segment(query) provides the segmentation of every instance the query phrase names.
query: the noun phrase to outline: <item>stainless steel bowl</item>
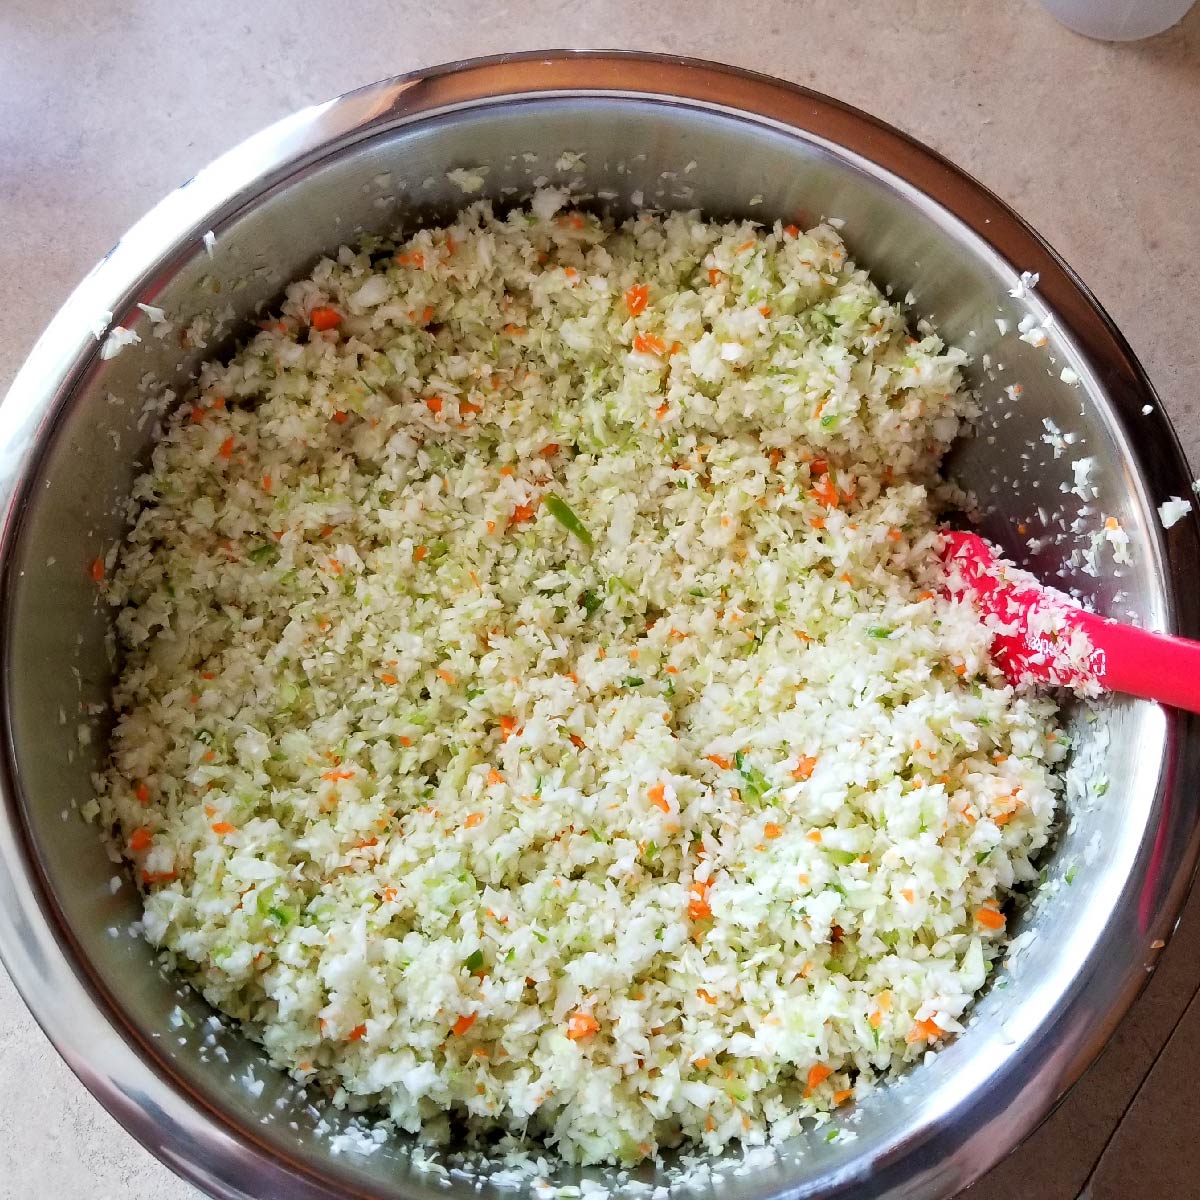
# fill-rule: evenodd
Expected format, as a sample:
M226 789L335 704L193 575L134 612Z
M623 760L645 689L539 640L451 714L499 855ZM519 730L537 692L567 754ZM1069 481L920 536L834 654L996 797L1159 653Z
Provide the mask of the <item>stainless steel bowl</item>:
M464 63L376 84L278 123L205 169L140 221L80 285L34 349L0 411L0 664L6 737L0 755L0 951L23 996L69 1065L114 1115L163 1161L217 1197L440 1196L436 1182L413 1170L401 1140L368 1157L338 1154L254 1046L235 1033L218 1033L228 1066L189 1028L170 1025L177 1004L199 1026L209 1011L159 969L149 948L126 930L139 911L133 887L109 888L116 869L76 810L88 800L103 744L109 626L86 565L120 538L130 480L145 460L154 425L143 412L146 376L179 388L201 358L229 348L250 317L322 253L361 233L445 215L463 201L444 175L455 166L489 165L485 193L502 198L528 191L533 177L573 178L615 211L644 203L765 219L840 216L855 257L971 353L985 414L979 434L954 456L955 474L979 496L988 530L1043 576L1080 588L1102 610L1194 636L1200 633L1200 538L1191 519L1163 535L1154 506L1188 487L1187 465L1141 369L1105 314L1048 246L1001 202L954 167L890 127L827 98L762 77L686 60L631 55L553 53ZM828 1143L821 1132L789 1143L779 1158L726 1183L735 1197L945 1196L972 1181L1027 1134L1098 1053L1150 972L1184 898L1198 850L1197 725L1148 703L1120 702L1073 722L1076 762L1113 776L1106 796L1082 795L1046 867L1054 890L1024 926L1035 935L976 1008L973 1025L941 1054L861 1104L848 1119L857 1138ZM1115 515L1132 538L1133 566L1091 577L1078 568L1078 538L1058 535L1061 516L1090 528ZM181 327L192 314L224 314L207 347L156 337L135 301L162 306ZM91 327L109 311L144 340L105 362ZM1015 323L1025 311L1055 318L1044 349L1001 334L996 317ZM1090 503L1072 493L1072 458L1094 459ZM1078 439L1061 458L1040 437L1045 417ZM1041 275L1032 299L1010 297L1023 269ZM555 161L564 148L585 153L585 165L564 175ZM248 1067L267 1085L256 1098L240 1080ZM1035 554L1014 531L1019 521L1040 543Z

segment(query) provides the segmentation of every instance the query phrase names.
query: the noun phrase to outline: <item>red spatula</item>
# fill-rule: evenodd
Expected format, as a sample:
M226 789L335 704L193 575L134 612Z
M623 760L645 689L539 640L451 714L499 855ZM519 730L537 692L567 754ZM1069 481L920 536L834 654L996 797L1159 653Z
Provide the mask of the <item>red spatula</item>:
M991 655L1010 682L1086 688L1090 683L1103 689L1154 700L1193 712L1200 712L1200 642L1147 631L1087 612L999 559L995 548L976 534L948 530L943 555L948 570L947 587L951 595L966 597L997 627Z

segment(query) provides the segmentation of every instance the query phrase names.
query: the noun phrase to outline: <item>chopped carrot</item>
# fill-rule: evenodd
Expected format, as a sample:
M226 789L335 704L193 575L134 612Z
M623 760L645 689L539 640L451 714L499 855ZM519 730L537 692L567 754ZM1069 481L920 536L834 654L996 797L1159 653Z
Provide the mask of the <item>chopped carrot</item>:
M326 331L336 328L342 322L342 316L336 309L326 306L321 306L313 309L310 314L310 322L313 328L319 331Z
M967 668L966 664L956 664L954 668L956 674L964 677L967 672Z
M648 285L638 283L625 292L624 300L630 316L637 316L646 309L648 302Z
M270 493L273 485L272 475L268 474L264 474L261 481L263 490Z
M912 1028L906 1036L906 1040L910 1045L923 1040L932 1041L943 1036L944 1031L930 1018L922 1021L914 1022Z
M688 907L688 915L693 920L700 920L710 918L712 913L707 897L712 885L710 881L693 881L690 890L690 897Z
M105 574L105 566L103 558L97 557L89 564L89 573L91 580L97 584L103 582Z
M800 231L797 225L793 224L784 225L783 231L786 237L795 238L799 236Z
M696 988L696 995L710 1005L716 1005L718 1001L716 997L703 988Z
M336 410L333 414L333 421L339 424L344 424L348 419L348 415L346 411L340 410Z
M149 802L150 796L150 790L148 786L145 782L140 782L135 789L135 798L140 804L145 805Z
M441 397L431 397L426 400L426 405L436 416L442 413L444 401Z
M489 770L487 778L487 785L496 785L504 782L503 775L494 768Z
M706 756L707 760L714 763L719 767L725 770L729 770L732 765L731 760L724 756L714 754Z
M890 541L899 542L903 536L900 530L892 528L887 532L886 536Z
M220 457L227 460L232 457L235 444L235 440L233 436L229 436L224 439L219 448L218 453Z
M333 770L323 773L321 778L333 782L354 778L355 773L354 769L343 769L341 770Z
M810 495L829 508L837 507L839 502L839 496L836 488L827 476L822 477L817 486L810 490Z
M135 830L130 837L129 842L129 847L133 852L138 853L149 848L152 841L152 836L150 830L144 827Z
M814 829L809 832L806 836L807 839L817 843L822 842L822 835L820 830Z
M505 741L516 730L517 720L514 716L508 715L504 715L499 718L498 723L502 732Z
M808 1096L830 1076L833 1072L832 1068L823 1064L818 1064L810 1068L807 1079L807 1085L804 1095Z
M976 924L983 928L991 930L998 930L1005 927L1006 920L1003 914L998 911L993 902L987 902L976 913L975 918Z
M902 897L910 904L915 903L915 894L913 890L909 888L905 888L901 890Z
M174 870L158 872L151 872L143 870L140 877L144 885L153 885L173 880L177 877L177 872Z
M413 560L417 562L421 561L427 556L428 548L424 545L418 545L414 548L413 555Z
M796 767L791 772L793 778L798 781L803 782L810 779L818 762L816 757L801 755Z
M769 840L773 840L779 838L782 834L783 830L779 824L772 822L767 822L764 827L764 836Z
M535 514L535 507L532 505L518 505L514 509L509 521L510 526L525 522L531 520Z
M595 1034L600 1028L599 1023L592 1015L578 1010L570 1016L567 1023L567 1036L570 1040L577 1041L583 1040Z
M665 402L656 408L656 419L663 420L669 415L670 409L669 402Z
M707 273L710 285L715 286L718 284L722 276L722 272L716 268L709 268Z
M390 886L383 888L382 899L386 902L391 902L395 900L398 894L397 888Z
M460 1016L452 1027L452 1032L457 1035L460 1036L469 1031L476 1021L478 1015L474 1014Z
M472 828L476 827L484 821L485 815L481 812L474 812L468 815L464 823L465 828Z
M393 674L389 672L384 672L380 674L380 680L387 685L395 685L398 681L397 677Z
M646 335L639 333L634 337L633 346L634 350L640 353L650 353L663 354L666 349L665 343L661 338L654 335Z
M219 835L226 835L236 831L236 827L231 823L224 821L220 821L212 824L212 830Z
M456 681L455 677L452 672L444 668L439 668L436 673L446 683L453 686Z
M834 1091L832 1098L832 1102L835 1107L840 1106L853 1096L853 1089L841 1089Z
M883 1014L878 1008L869 1015L868 1022L872 1029L879 1029L882 1023L883 1018Z
M348 1040L353 1042L360 1040L365 1036L367 1029L366 1023L353 1027L348 1036Z
M651 803L666 813L670 811L670 806L665 797L665 785L658 783L653 785L648 789L647 796Z

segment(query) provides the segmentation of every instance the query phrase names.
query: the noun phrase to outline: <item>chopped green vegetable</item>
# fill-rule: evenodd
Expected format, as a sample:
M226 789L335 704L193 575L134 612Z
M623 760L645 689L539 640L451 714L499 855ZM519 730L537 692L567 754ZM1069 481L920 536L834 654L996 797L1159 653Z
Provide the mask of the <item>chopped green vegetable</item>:
M484 961L484 955L482 950L477 949L464 960L464 966L468 972L474 973L482 968Z
M570 507L557 495L550 493L545 496L544 500L547 511L572 534L589 547L594 543L590 532Z
M739 751L735 753L735 765L744 782L743 792L745 800L752 803L761 804L773 790L769 782L761 771L747 764L743 752Z

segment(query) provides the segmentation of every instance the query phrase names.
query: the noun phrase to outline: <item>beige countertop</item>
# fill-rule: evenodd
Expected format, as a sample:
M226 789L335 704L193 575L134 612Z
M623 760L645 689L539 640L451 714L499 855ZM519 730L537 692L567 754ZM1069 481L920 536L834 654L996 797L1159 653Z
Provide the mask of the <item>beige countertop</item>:
M489 5L453 0L343 0L335 6L299 1L5 0L0 18L0 394L48 319L91 264L156 200L220 152L280 115L376 78L459 57L549 46L641 48L720 59L817 88L881 116L946 154L1006 199L1050 241L1098 296L1140 355L1196 467L1200 470L1200 334L1200 8L1160 38L1129 46L1093 43L1062 30L1031 0L742 0L734 5L697 0L499 0ZM1103 1056L1039 1132L970 1193L972 1200L1072 1200L1082 1192L1097 1200L1140 1194L1177 1198L1200 1196L1200 1091L1191 1085L1200 1045L1200 898L1193 898L1155 976ZM155 1161L109 1118L61 1063L0 973L0 1200L197 1200L198 1194Z

